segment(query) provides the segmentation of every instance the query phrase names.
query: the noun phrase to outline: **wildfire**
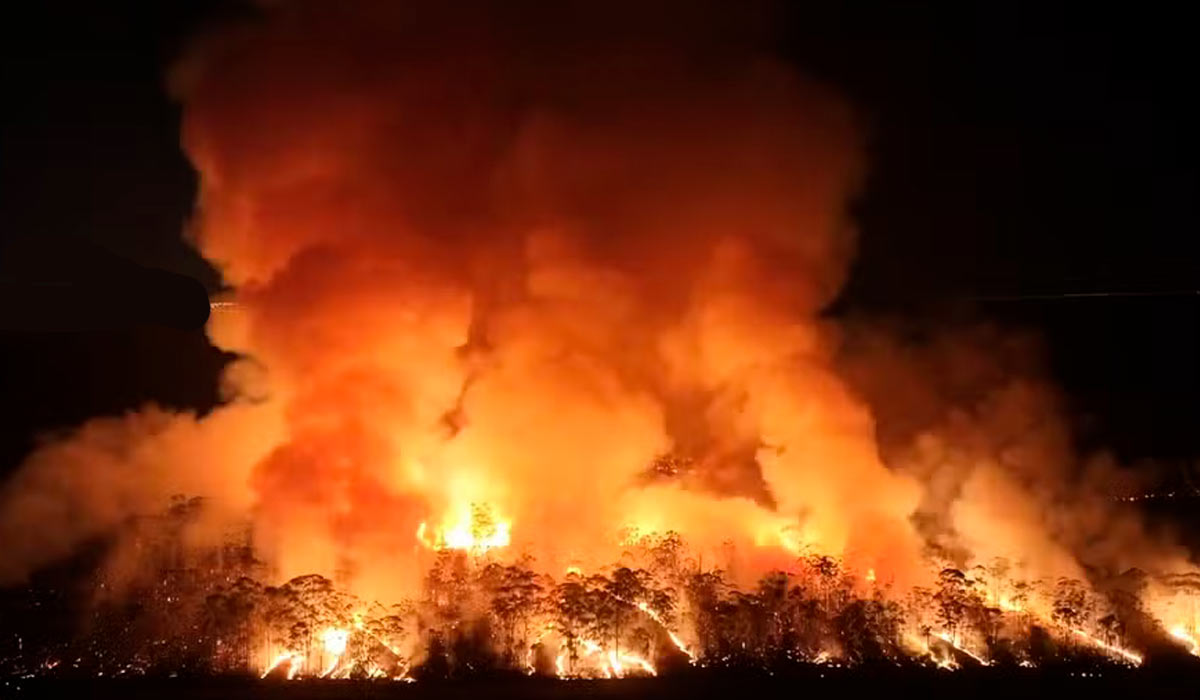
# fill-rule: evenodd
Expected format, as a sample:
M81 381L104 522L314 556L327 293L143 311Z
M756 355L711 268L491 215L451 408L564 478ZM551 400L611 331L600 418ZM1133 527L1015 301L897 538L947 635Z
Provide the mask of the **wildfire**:
M416 535L419 542L431 549L455 549L481 553L489 550L509 546L511 539L511 522L504 519L496 519L491 506L484 504L473 504L468 507L459 509L431 535L426 522L420 523Z
M322 641L325 651L335 656L341 656L345 651L349 635L347 630L332 627L325 630L322 634Z
M1189 652L1193 655L1200 656L1200 642L1193 635L1189 634L1186 628L1182 624L1172 628L1170 631L1171 636L1185 643L1188 647Z
M672 660L748 666L785 658L829 665L931 658L941 668L1041 662L1035 630L1138 666L1143 656L1118 644L1133 609L1154 610L1149 592L1131 608L1110 592L1142 590L1089 578L1116 571L1177 572L1167 587L1192 609L1154 618L1199 657L1195 611L1200 573L1189 561L1165 561L1180 543L1161 541L1098 492L1120 467L1071 458L1072 421L1056 413L1065 402L1008 337L862 322L861 328L824 313L851 269L855 227L850 206L869 174L853 107L738 36L720 51L696 52L708 29L669 14L624 37L620 22L580 23L590 55L559 62L576 29L524 16L535 3L428 3L430 11L396 11L392 3L295 1L263 4L262 17L224 39L199 41L177 73L184 146L200 177L192 238L232 291L211 305L209 339L230 360L219 387L223 402L200 413L149 409L94 420L40 447L0 489L0 584L23 580L93 541L112 542L106 570L144 600L148 624L96 613L96 647L129 649L134 660L96 662L101 671L192 665L198 648L211 649L213 673L410 680L424 668L474 672L480 657L532 675L551 662L558 677L655 675Z
M674 631L669 628L658 614L646 603L643 601L637 603L638 609L642 611L662 628L676 648L688 657L690 663L696 663L696 658L693 652L691 652Z
M593 640L584 638L577 641L582 650L576 661L595 664L593 671L607 678L624 678L633 670L657 677L657 670L651 663L639 655L627 652L620 652L610 649L606 651L604 647ZM567 649L562 649L556 658L556 671L559 678L566 679L584 675L582 671L578 671L573 675L566 670Z
M1097 648L1110 653L1136 666L1141 665L1144 660L1142 655L1114 644L1109 643L1093 635L1082 629L1066 627L1065 629L1075 637ZM1048 616L1037 612L1027 607L1002 596L996 596L989 594L987 599L1002 610L1009 612L1018 612L1027 614L1037 619L1043 624L1063 630L1064 627Z
M1136 666L1141 665L1144 659L1142 655L1116 645L1111 644L1090 634L1083 630L1077 629L1071 629L1071 632L1078 637L1099 648L1116 655Z
M961 653L964 654L983 666L989 666L990 662L961 645L954 637L947 633L939 631L932 632L933 636L945 642Z
M575 678L597 673L607 678L621 678L638 671L655 677L658 673L656 668L649 660L642 656L629 651L619 651L604 646L591 638L578 638L574 643L583 651L573 661L577 663L582 662L584 666L573 671L568 669L568 659L570 659L570 649L566 639L560 639L558 652L555 658L555 675L562 679ZM533 648L557 628L551 623L543 629L526 651L525 665L527 675L532 675L536 670L533 663ZM668 634L674 643L692 659L694 658L679 641L677 637L668 630ZM639 608L645 611L653 619L661 624L661 620L641 603Z
M959 668L959 664L954 660L952 656L944 652L937 652L922 638L914 634L909 634L904 638L912 648L921 654L929 657L939 669L948 670L955 670Z
M342 656L345 652L350 633L346 630L332 627L326 629L321 635L324 650L332 656L328 666L322 673L321 677L329 677L339 664ZM352 670L353 664L343 670L347 676Z
M625 672L622 664L632 664L636 666L646 673L656 676L658 672L653 665L648 661L640 656L629 653L624 653L617 655L610 651L610 659L612 664L616 670L618 677L622 677Z
M532 675L537 671L534 662L534 654L536 646L542 642L546 635L554 630L553 624L547 624L544 628L526 649L525 662L526 675ZM556 667L558 662L556 658ZM561 668L559 672L561 676Z
M286 651L279 654L267 667L263 672L260 677L265 678L286 663L288 667L286 674L286 679L291 680L295 678L302 668L303 664L303 656L297 652L290 651Z
M755 545L764 547L777 546L795 556L801 556L812 543L810 536L804 529L793 523L784 522L783 525L773 521L764 527L760 528L755 538Z
M344 679L357 675L368 678L389 678L389 673L376 657L365 661L346 660L345 655L352 639L360 635L362 640L370 640L372 650L379 652L385 651L393 656L398 671L390 676L393 680L411 681L408 662L401 656L400 650L387 640L370 631L363 620L365 612L360 611L352 614L348 627L328 626L317 636L322 652L330 657L317 678ZM285 668L284 678L294 680L305 675L306 662L313 662L312 658L300 651L289 649L275 655L265 665L259 677L265 678Z

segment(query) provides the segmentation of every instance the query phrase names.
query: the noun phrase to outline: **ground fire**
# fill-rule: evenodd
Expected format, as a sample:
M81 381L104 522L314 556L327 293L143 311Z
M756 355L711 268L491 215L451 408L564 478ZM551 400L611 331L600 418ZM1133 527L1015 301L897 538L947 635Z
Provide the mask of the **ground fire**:
M1198 654L1200 574L1185 550L1112 495L1137 481L1109 457L1077 454L1054 390L1026 340L989 327L943 328L916 339L880 319L837 323L821 315L843 284L855 248L850 204L865 176L862 127L841 97L770 57L764 26L670 3L659 13L618 2L597 10L538 8L522 3L289 2L267 5L260 16L201 38L171 76L183 113L183 145L199 174L199 196L188 234L229 283L207 329L213 344L238 355L225 372L226 403L203 416L149 408L123 417L99 417L34 452L0 494L0 582L10 585L99 541L105 543L80 630L68 639L24 639L3 664L19 674L231 673L274 678L373 678L406 681L497 671L574 678L653 676L691 667L896 664L944 668L1048 665L1074 659L1137 667L1153 654Z

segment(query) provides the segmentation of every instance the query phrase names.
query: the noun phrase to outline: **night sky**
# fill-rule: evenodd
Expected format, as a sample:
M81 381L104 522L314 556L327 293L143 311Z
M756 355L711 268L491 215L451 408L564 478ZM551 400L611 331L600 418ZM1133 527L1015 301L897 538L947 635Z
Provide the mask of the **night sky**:
M1200 253L1197 242L1197 142L1190 24L1170 6L1117 10L1053 8L1053 3L895 3L815 10L798 5L787 13L785 53L809 74L835 85L859 107L871 132L872 174L856 209L861 227L860 253L847 288L829 314L897 314L911 319L984 318L1043 334L1054 370L1088 439L1110 445L1125 459L1193 460L1199 455ZM118 413L150 401L203 411L217 401L216 376L226 358L208 344L201 329L205 308L198 288L216 291L219 277L181 238L197 181L178 145L179 110L163 89L165 68L187 37L209 22L246 11L238 3L116 0L102 3L44 3L43 9L7 13L0 29L5 106L0 114L0 390L5 415L0 424L0 474L11 470L42 433L72 426L92 415ZM119 314L104 302L150 290L152 300ZM1118 293L1114 295L1061 298L1062 293ZM30 327L30 308L46 327ZM73 313L63 299L80 301Z

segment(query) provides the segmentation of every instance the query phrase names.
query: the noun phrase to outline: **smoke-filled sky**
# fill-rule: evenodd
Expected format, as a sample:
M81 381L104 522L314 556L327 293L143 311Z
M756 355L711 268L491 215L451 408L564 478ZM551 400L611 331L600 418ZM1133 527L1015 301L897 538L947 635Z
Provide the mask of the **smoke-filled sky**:
M207 336L152 333L20 342L13 359L27 366L44 342L74 371L43 388L27 375L13 398L37 397L10 450L21 455L34 429L67 426L156 400L168 407L90 422L73 437L41 448L10 481L0 523L6 534L49 523L7 558L2 574L17 577L177 490L206 494L254 518L257 541L284 575L346 569L367 589L392 585L402 564L378 564L413 543L418 523L449 527L470 502L492 503L520 542L545 559L583 560L614 525L681 529L701 546L734 539L787 548L792 537L911 582L922 550L957 558L1023 555L1035 575L1175 563L1172 538L1109 506L1111 491L1154 478L1079 445L1096 439L1138 456L1195 457L1185 435L1195 389L1195 296L1061 302L983 302L977 316L1042 323L1048 339L958 322L915 341L902 322L879 320L880 307L923 319L930 302L1069 291L1186 289L1187 245L1164 231L1189 221L1176 191L1189 174L1161 163L1164 116L1146 116L1124 70L1062 58L1037 44L1001 70L1004 33L964 17L950 32L895 9L920 38L866 45L890 14L867 18L598 6L552 14L511 2L452 12L420 5L288 3L188 43L167 75L165 53L114 53L112 75L78 60L60 68L80 92L42 99L45 108L80 104L98 130L137 132L127 152L89 134L48 173L35 138L26 138L29 201L3 208L21 226L92 239L125 255L230 287L240 307L213 317ZM183 118L117 77L125 60L169 87ZM61 170L67 192L86 192L84 214L47 216ZM143 22L197 36L190 19L159 16L116 27L136 35ZM167 242L182 232L186 210L188 236L212 268ZM206 409L221 392L242 399L201 418L169 408ZM176 138L198 174L192 190L171 149ZM130 129L140 111L139 94L161 137ZM688 466L665 479L652 466L666 454ZM1068 129L1059 121L1103 105L1105 115ZM24 132L55 140L30 106ZM33 244L43 265L73 250ZM1095 413L1090 434L1074 422L1080 406ZM216 372L223 351L253 356ZM173 189L152 176L173 167ZM1131 427L1123 403L1144 409Z
M1181 24L1168 16L1090 9L1086 16L1033 6L994 12L966 7L951 11L907 4L864 10L793 11L778 21L786 57L841 88L870 121L871 176L857 207L861 222L859 254L842 305L849 309L887 305L912 315L942 302L979 294L1029 294L1066 289L1182 287L1195 271L1194 227L1195 143L1190 128ZM178 110L166 96L163 75L185 39L209 24L246 13L239 2L127 2L24 9L5 22L4 77L9 104L3 116L2 236L36 242L35 251L0 255L6 281L60 276L63 255L104 277L117 263L99 262L106 252L195 277L214 289L218 278L178 233L193 204L195 180L179 147ZM1150 299L990 304L986 310L1047 333L1057 372L1105 444L1119 443L1131 455L1183 456L1191 452L1197 344L1194 300ZM146 329L77 335L5 334L2 380L7 414L2 435L3 470L11 469L41 430L70 426L95 413L116 413L153 398L175 406L208 406L217 398L214 378L222 361L200 334ZM176 362L191 370L180 378Z

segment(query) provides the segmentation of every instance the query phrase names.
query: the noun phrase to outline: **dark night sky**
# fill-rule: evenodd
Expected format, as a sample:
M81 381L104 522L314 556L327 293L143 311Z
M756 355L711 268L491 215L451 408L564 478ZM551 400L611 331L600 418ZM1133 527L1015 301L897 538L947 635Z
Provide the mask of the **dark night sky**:
M1200 296L1174 293L1198 288L1196 113L1188 99L1195 83L1184 11L1138 6L1113 11L1056 9L1053 3L894 3L815 10L797 4L787 15L788 52L805 71L840 87L861 108L872 130L872 175L858 209L862 229L861 254L836 312L890 312L925 318L965 304L979 316L1038 330L1045 336L1055 372L1081 413L1126 457L1194 458L1197 454ZM164 66L190 31L239 9L235 3L114 0L102 3L53 3L0 21L5 106L0 114L0 263L5 307L36 305L47 281L72 282L102 294L129 276L130 262L185 275L214 290L217 276L179 237L194 195L195 177L178 147L178 110L162 91ZM6 415L0 425L0 474L11 469L39 432L77 423L90 415L120 412L150 399L174 406L203 408L216 400L215 377L223 359L199 331L151 325L68 333L0 327L0 390ZM1163 294L1062 300L970 301L974 298L1064 292L1133 291ZM178 318L188 320L188 295L180 293Z

